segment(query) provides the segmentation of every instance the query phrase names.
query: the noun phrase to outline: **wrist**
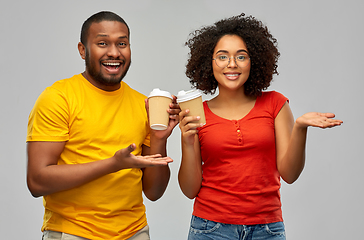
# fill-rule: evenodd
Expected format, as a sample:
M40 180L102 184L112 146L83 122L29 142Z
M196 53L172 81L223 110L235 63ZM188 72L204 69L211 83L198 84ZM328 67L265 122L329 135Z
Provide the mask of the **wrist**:
M167 144L167 137L160 137L153 134L150 135L150 139L151 149L152 147L152 146L158 149L163 148L165 148Z
M120 170L119 161L118 161L116 156L115 155L111 157L110 158L105 160L108 164L109 168L109 172L112 173L116 172Z
M163 133L165 131L157 130L151 130L150 133L150 138L152 142L152 140L155 141L159 141L166 142L168 137L170 136Z
M306 133L308 128L308 125L303 124L296 120L296 121L293 127L293 131L301 132L302 133Z
M296 119L294 126L294 128L302 130L307 129L308 125L303 122L305 121L301 121L301 118L300 117Z

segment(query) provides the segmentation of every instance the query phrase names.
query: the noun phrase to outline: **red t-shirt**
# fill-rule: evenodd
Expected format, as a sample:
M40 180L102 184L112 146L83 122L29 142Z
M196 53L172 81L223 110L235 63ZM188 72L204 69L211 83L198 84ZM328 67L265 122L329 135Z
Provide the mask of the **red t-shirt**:
M261 224L283 221L282 216L280 196L280 176L276 164L276 155L274 122L275 118L288 99L277 91L263 92L261 96L257 97L255 105L245 117L239 120L228 120L215 115L209 108L206 101L204 107L206 119L206 124L199 129L199 138L201 149L203 179L201 188L195 200L193 215L209 220L223 223L244 225Z

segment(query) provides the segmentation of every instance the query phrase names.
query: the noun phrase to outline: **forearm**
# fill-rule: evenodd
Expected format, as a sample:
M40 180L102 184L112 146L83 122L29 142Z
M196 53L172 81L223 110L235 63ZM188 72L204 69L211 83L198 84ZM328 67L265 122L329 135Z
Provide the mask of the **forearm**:
M201 168L202 168L200 153L198 150L196 153L196 147L188 145L182 144L182 154L181 165L179 171L178 178L180 187L185 196L191 199L196 197L201 187L202 181L202 172Z
M292 131L287 151L283 158L278 162L278 169L282 178L288 183L290 184L296 181L300 175L303 170L305 163L305 153L307 133L307 127L299 127L295 124Z
M34 197L38 197L74 188L80 186L105 175L115 171L115 167L112 162L110 157L110 159L101 160L93 162L83 164L61 165L50 165L45 167L33 174L29 173L27 179L29 189Z
M168 165L164 166L154 167L147 167L143 169L143 190L146 197L152 201L158 200L164 193L167 187L170 177L170 170ZM149 149L145 147L143 149L143 155L147 155L160 154L163 156L167 156L166 146L167 142L166 140L155 138L151 135L151 145Z

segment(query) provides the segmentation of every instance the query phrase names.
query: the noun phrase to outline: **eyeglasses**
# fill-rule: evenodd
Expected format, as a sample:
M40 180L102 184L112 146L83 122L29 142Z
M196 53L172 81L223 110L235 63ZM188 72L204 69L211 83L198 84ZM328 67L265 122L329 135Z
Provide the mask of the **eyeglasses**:
M214 60L215 60L217 66L221 68L223 68L227 67L230 63L230 59L233 58L234 58L235 62L240 68L244 68L245 67L249 64L250 58L248 55L240 55L233 57L230 58L226 55L220 55L213 59Z

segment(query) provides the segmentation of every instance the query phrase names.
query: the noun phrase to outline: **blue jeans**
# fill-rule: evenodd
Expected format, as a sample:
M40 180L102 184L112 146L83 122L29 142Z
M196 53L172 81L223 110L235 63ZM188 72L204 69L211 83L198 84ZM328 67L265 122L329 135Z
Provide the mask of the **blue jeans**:
M243 225L225 224L211 221L194 216L192 216L190 229L188 237L188 240L226 240L230 239L243 240L285 240L285 230L283 222L278 222L266 224L250 225Z

